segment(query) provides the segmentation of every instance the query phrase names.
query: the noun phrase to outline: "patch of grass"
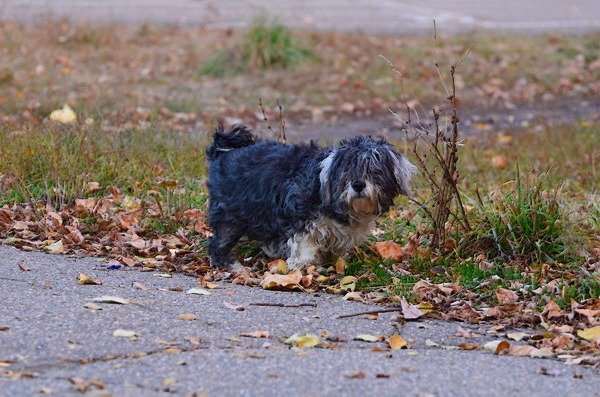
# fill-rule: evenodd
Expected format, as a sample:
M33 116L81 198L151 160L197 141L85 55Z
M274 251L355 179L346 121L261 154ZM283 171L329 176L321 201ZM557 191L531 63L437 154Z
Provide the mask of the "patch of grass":
M488 259L517 259L532 263L543 261L558 262L568 258L567 241L567 235L568 231L564 224L566 217L562 212L558 201L557 192L548 191L543 189L543 179L532 176L523 180L521 173L517 167L517 179L508 187L495 192L490 199L478 200L478 208L477 221L474 225L473 234L462 242L475 247L484 251ZM472 251L467 247L467 252Z
M209 75L219 77L236 74L245 71L274 69L286 69L317 58L314 51L300 42L290 29L281 24L268 20L265 16L256 19L248 31L243 34L242 38L233 49L219 53L206 61L201 65L198 71L200 75Z
M104 194L103 189L95 193L88 192L86 185L90 182L97 182L104 188L114 186L129 194L141 194L140 189L145 191L155 188L160 191L159 182L168 179L177 181L177 188L165 195L171 200L170 206L203 205L207 196L204 186L198 181L204 174L204 148L185 134L177 134L150 128L146 130L131 129L109 134L96 126L62 126L49 124L17 133L7 128L0 128L0 174L9 175L17 181L9 190L0 195L0 202L6 203L27 201L29 197L34 200L42 200L59 209L61 205L72 203L74 199Z

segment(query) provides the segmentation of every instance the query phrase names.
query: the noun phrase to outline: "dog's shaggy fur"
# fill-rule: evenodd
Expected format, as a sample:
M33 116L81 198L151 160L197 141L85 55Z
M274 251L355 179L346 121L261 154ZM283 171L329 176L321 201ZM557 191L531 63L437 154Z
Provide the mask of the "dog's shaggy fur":
M238 125L225 132L221 126L215 131L213 142L207 151L209 170L209 222L214 234L209 241L209 254L212 266L227 267L236 261L231 251L239 238L243 236L263 242L263 252L270 257L285 258L290 269L298 269L310 264L320 264L344 255L352 248L366 240L374 218L388 211L396 196L410 194L409 179L416 168L384 140L359 136L342 142L331 148L320 148L312 143L308 145L287 145L271 141L257 140L246 127Z

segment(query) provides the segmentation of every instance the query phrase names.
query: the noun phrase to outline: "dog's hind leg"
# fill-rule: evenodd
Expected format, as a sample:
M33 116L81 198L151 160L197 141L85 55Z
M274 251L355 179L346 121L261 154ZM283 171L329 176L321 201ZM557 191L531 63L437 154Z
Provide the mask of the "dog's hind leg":
M238 229L225 225L221 225L213 229L213 236L209 239L208 246L208 250L211 266L223 268L228 268L235 263L236 259L232 253L233 248L243 233Z

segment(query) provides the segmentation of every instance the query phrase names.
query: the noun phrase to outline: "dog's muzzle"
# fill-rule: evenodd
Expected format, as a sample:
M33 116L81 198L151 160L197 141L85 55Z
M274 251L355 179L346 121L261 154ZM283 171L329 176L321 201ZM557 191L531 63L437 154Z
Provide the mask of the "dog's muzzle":
M348 204L356 213L365 215L370 214L374 214L376 208L373 195L373 189L364 181L352 181L348 190Z

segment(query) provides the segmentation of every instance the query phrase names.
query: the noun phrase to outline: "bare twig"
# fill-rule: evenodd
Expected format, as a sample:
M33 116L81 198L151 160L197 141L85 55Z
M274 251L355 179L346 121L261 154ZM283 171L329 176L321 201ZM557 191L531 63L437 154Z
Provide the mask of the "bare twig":
M262 98L259 97L259 106L261 110L263 118L263 120L265 123L268 129L271 133L273 136L274 134L273 130L269 121L262 103Z
M280 137L280 142L285 144L286 143L285 124L285 120L283 117L283 108L281 104L280 103L279 99L277 99L277 104L279 112L279 126L280 134L279 139Z
M392 308L376 310L360 312L356 313L341 315L337 316L336 319L340 319L354 317L365 315L384 313L393 312L402 312L402 309L399 307L395 308Z
M306 307L317 307L317 304L313 303L288 304L276 303L250 303L251 306L272 307L283 307L287 308Z

